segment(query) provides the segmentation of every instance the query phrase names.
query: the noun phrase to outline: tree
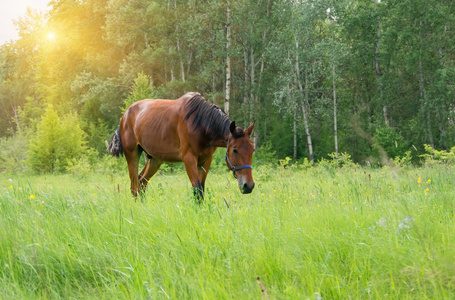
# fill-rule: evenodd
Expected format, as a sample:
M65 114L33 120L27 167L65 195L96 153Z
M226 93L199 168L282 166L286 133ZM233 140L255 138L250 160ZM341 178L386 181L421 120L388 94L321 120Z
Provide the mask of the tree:
M150 99L154 98L154 93L151 84L151 78L141 72L136 78L133 85L130 94L123 102L124 105L122 109L123 114L128 108L131 105L135 102L145 99Z
M0 136L4 136L16 131L17 119L21 107L25 105L27 101L27 97L37 99L36 82L37 76L36 71L38 63L39 46L42 42L42 35L44 24L44 15L32 10L28 9L25 15L21 17L15 22L20 37L17 41L12 41L0 46L0 105L2 108L2 114L0 117Z
M231 1L227 0L226 13L227 20L226 25L226 77L225 92L224 111L225 111L228 116L229 114L230 95L231 75L231 60L230 56L231 38L231 11L230 2Z
M29 156L28 163L33 170L40 173L55 172L63 172L68 164L68 160L79 157L85 150L84 133L80 127L77 115L71 114L62 119L58 115L51 104L49 105L41 119L41 121L38 125L36 137L32 138L29 148Z

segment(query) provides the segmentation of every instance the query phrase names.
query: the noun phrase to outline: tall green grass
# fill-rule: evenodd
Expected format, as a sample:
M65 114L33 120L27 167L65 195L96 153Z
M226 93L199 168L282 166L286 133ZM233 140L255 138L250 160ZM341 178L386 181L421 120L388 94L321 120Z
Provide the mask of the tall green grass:
M21 176L0 175L0 298L9 299L63 298L92 299L142 298L175 299L258 299L263 296L258 277L271 299L412 299L429 298L434 299L455 298L455 224L454 219L455 177L453 168L413 169L327 169L317 168L304 171L260 168L254 168L256 187L251 195L241 195L230 173L210 173L207 182L206 200L200 206L194 202L189 181L184 173L162 174L153 178L144 197L136 201L130 196L127 173L112 175L94 174L86 178L63 175Z

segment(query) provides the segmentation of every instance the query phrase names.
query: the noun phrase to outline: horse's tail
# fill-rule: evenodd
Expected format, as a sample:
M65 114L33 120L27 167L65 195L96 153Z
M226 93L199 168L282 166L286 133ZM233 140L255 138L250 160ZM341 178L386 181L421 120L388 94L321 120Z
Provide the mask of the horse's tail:
M123 155L123 151L120 133L120 128L118 127L111 139L110 145L106 140L105 142L107 149L108 152L113 156L118 157L121 155Z

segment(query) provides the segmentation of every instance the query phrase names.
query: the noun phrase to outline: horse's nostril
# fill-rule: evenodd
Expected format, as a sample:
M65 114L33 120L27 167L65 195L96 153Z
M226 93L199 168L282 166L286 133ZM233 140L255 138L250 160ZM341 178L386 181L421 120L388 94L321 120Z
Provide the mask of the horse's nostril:
M242 186L242 192L243 194L247 194L251 193L253 189L255 184L254 185L254 181L253 183L244 183Z

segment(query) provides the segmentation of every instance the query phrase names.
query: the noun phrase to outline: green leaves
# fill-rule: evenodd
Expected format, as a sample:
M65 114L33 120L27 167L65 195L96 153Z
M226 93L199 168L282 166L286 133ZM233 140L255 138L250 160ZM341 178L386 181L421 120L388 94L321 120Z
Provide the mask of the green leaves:
M50 104L42 117L41 121L38 125L36 137L31 140L29 148L29 158L28 163L34 171L41 173L52 172L61 172L65 170L69 160L80 156L85 150L84 133L80 127L78 117L73 114L67 115L62 120L54 109Z
M320 0L298 1L268 0L231 1L231 44L229 51L231 66L230 116L241 124L257 120L256 142L258 147L270 140L279 159L291 155L292 135L296 136L298 159L309 155L307 132L312 134L315 158L321 158L334 150L334 129L333 88L336 84L337 118L340 152L349 152L356 162L377 154L371 141L378 128L389 127L402 137L406 145L412 144L419 148L426 143L432 143L435 148L449 148L455 144L455 115L453 110L455 37L455 6L446 1L429 0L377 1L346 1ZM210 101L223 107L226 73L226 1L111 0L51 1L51 8L47 16L31 11L17 21L20 39L2 46L0 50L0 106L3 110L0 119L0 136L8 136L17 131L17 124L32 131L40 121L40 109L51 104L61 117L76 112L90 146L102 152L102 144L108 132L117 126L122 110L135 101L153 97L174 99L189 91L198 91ZM48 32L55 33L55 40L47 39ZM364 140L358 129L370 136ZM351 126L355 115L357 127Z
M123 114L128 108L131 105L135 102L145 99L150 99L154 98L154 93L152 89L151 82L151 78L143 73L140 73L136 79L134 80L134 84L131 90L130 94L123 102L124 105L122 109Z

